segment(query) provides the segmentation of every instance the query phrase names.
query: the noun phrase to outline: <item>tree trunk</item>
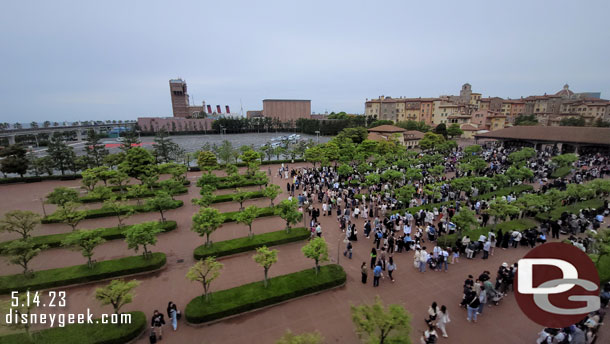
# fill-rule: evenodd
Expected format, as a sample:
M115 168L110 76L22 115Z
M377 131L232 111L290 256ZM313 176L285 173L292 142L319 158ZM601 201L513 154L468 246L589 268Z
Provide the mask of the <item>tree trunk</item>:
M264 287L266 288L268 284L268 278L267 280L268 272L268 268L265 268L264 271Z

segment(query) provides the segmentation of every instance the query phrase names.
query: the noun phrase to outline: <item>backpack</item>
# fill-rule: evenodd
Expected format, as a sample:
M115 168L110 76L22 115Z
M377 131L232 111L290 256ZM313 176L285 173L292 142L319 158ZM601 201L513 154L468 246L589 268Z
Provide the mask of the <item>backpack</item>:
M430 334L428 338L425 343L428 344L435 344L437 342L437 338L436 335L432 334Z

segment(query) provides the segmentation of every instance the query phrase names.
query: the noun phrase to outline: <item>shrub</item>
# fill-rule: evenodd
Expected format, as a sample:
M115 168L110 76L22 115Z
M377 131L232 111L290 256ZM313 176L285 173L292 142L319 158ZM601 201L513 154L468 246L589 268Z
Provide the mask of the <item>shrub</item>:
M274 214L274 208L272 207L263 207L265 208L260 208L259 213L257 217L273 216ZM232 212L226 212L222 213L224 217L224 222L235 222L236 220L235 216L239 213L239 211L236 211Z
M93 209L85 210L86 214L85 219L93 218L98 218L112 216L116 216L115 212L111 210L98 208L100 209ZM154 209L149 206L145 205L131 205L125 207L125 211L122 213L127 213L128 209L132 209L136 213L140 213L157 211L157 209ZM58 223L62 221L54 214L52 214L44 218L40 221L44 224L53 223ZM172 200L172 206L165 209L174 209L183 206L183 201L179 200Z
M63 327L56 327L37 331L32 334L35 343L44 344L119 344L128 342L140 336L147 326L147 320L145 314L139 311L124 313L122 314L131 314L131 323L125 324L118 326L114 324L102 324L100 319L96 319L90 324L70 324ZM19 333L4 336L0 336L0 342L7 344L21 344L30 342L25 333ZM100 323L95 322L100 320Z
M233 194L226 194L222 195L216 195L212 203L231 202L233 201ZM260 198L266 197L263 195L263 191L253 191L251 192L244 192L249 195L249 199Z
M586 201L578 202L567 206L559 207L554 209L549 212L541 213L536 214L535 218L540 221L549 220L558 220L563 212L566 212L572 214L576 214L582 209L588 208L592 208L597 209L603 206L604 202L600 199L592 199Z
M551 178L562 178L566 176L571 172L572 168L571 166L562 166L564 167L560 167L554 170L551 175Z
M39 182L49 180L63 180L61 181L69 180L73 180L78 179L83 177L79 174L75 174L73 175L66 175L36 176L20 177L4 178L0 178L0 184L24 183Z
M69 235L74 232L30 237L30 239L35 245L36 248L45 245L49 246L46 248L52 248L61 247L61 242ZM98 228L102 233L102 238L106 240L112 240L121 239L125 237L123 233L125 230L131 227L131 225L120 227ZM163 230L163 232L168 232L177 228L177 224L176 221L167 221L165 222L160 222L159 224ZM0 243L0 254L3 254L3 248L9 245L13 240Z
M266 160L262 162L262 165L280 164L283 163L293 163L293 159L282 159L278 160L272 160L268 161ZM189 166L189 171L195 172L197 171L201 171L201 169L197 166L191 166L190 168ZM226 165L224 164L220 164L214 169L219 170L225 169ZM235 165L239 167L243 167L247 166L245 162L240 162ZM300 162L304 162L306 160L302 159L294 159L294 163Z
M79 201L83 203L88 203L101 202L105 200L103 198L87 195L86 196L80 197ZM171 195L175 195L184 194L188 192L188 188L184 186L171 192ZM130 194L124 193L119 192L115 190L113 190L118 197L123 197L129 199L136 198L136 196ZM156 193L154 191L150 191L138 196L139 198L143 198L154 197Z
M94 264L93 268L89 268L87 264L47 270L36 271L33 276L15 275L10 275L0 276L0 294L5 294L14 291L19 291L45 289L74 284L84 283L94 281L158 269L165 265L167 256L163 253L154 253L147 259L141 256L135 256L98 262Z
M310 237L310 230L302 228L293 228L289 233L284 230L255 235L251 238L245 237L213 243L210 247L203 245L196 248L194 252L194 256L196 260L204 259L209 256L220 257L253 250L259 247L266 246L274 246L297 241L304 240Z
M346 274L341 266L333 264L320 267L320 272L316 275L314 269L308 269L294 273L279 276L269 279L269 286L265 288L262 281L246 284L241 286L212 293L209 302L199 296L190 301L186 307L185 312L186 320L192 323L203 323L242 313L320 291L343 285L346 281Z

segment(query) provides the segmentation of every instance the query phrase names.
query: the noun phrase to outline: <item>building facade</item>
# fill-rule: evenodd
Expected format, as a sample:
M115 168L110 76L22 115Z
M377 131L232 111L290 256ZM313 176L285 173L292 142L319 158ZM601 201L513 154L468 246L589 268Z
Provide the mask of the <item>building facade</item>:
M181 79L170 79L169 82L172 107L174 117L188 118L193 117L204 117L201 115L205 113L205 102L203 102L201 106L194 106L190 104L189 96L187 90L187 85L185 81Z
M264 117L277 118L282 122L295 121L300 118L311 119L311 100L301 100L279 99L265 99L263 102L263 107L262 114Z

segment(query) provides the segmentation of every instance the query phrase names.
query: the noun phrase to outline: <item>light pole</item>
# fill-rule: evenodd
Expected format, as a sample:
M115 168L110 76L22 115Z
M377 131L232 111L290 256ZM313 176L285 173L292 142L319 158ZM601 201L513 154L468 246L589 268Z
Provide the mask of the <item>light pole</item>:
M316 131L315 132L317 136L317 142L319 145L319 137L320 131L318 130Z

